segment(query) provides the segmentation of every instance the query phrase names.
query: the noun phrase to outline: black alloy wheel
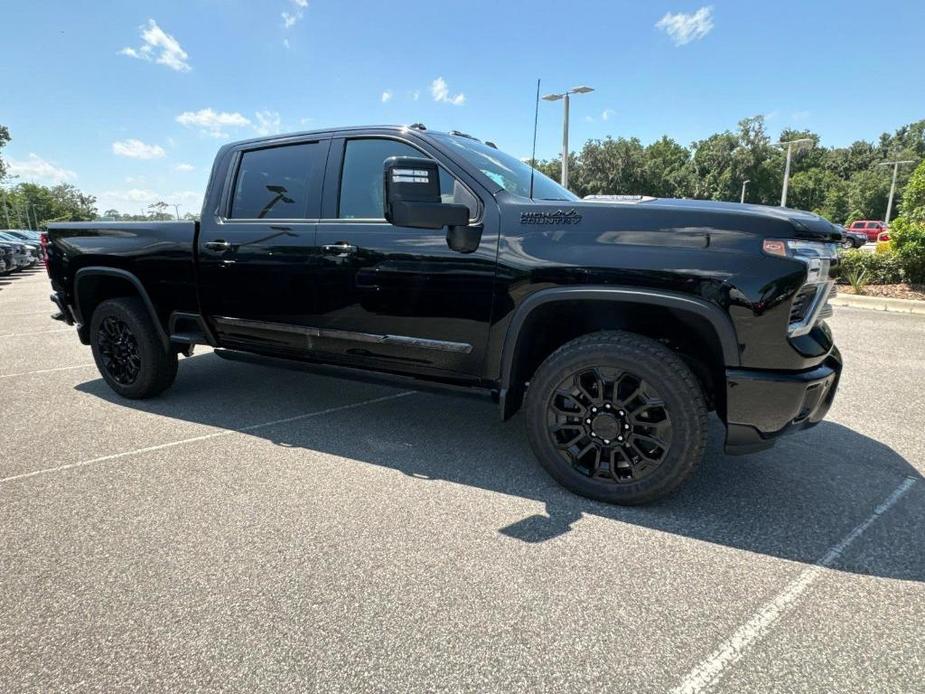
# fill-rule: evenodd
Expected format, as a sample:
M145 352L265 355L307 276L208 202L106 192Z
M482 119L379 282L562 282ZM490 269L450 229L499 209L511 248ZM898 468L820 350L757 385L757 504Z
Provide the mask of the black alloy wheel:
M141 369L141 358L136 337L125 322L109 315L102 320L97 332L97 341L102 358L103 366L111 377L119 384L128 386L134 383L137 379Z
M529 442L540 464L556 481L575 493L598 500L622 504L642 504L670 494L690 476L703 457L706 440L707 408L702 385L679 353L655 339L624 331L603 331L579 337L561 346L541 363L530 379L525 398L525 420Z
M548 401L546 423L549 437L563 459L580 473L595 479L615 484L638 482L655 471L669 453L672 437L671 420L668 407L655 388L636 374L612 368L595 367L573 374L558 384Z
M120 297L103 301L93 310L90 322L90 340L94 359L101 374L109 386L121 396L134 399L151 397L160 393L172 384L177 374L177 352L164 341L159 327L139 297Z

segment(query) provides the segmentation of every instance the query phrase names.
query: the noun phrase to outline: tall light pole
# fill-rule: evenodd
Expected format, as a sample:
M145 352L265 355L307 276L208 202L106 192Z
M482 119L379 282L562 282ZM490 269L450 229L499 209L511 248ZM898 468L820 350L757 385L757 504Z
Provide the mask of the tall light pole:
M593 88L586 86L577 86L563 93L548 94L542 97L544 100L551 101L564 100L563 142L561 174L561 185L568 189L568 164L569 148L568 143L569 121L569 106L571 94L582 94L594 91Z
M798 145L807 142L813 143L814 142L812 138L802 138L786 142L776 143L780 146L787 145L787 151L784 177L780 207L786 207L787 197L789 182L789 178L791 163L791 157L793 145Z
M179 211L180 204L172 204L175 208L176 216L176 218L179 222L180 218Z
M750 179L745 179L742 184L741 195L740 203L744 204L745 200L745 196L747 184L750 182Z
M912 164L916 162L913 160L896 160L877 164L880 166L893 166L892 180L887 209L884 224L888 225L890 220L895 190L898 171L899 166L905 164Z

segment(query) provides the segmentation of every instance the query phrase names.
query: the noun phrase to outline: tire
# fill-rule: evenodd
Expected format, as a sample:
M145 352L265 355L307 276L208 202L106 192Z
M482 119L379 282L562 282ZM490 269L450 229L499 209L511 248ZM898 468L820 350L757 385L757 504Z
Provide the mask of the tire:
M855 241L849 237L846 237L842 242L842 247L846 249L852 249L857 247Z
M108 384L117 394L130 399L143 399L158 395L174 382L177 371L177 353L172 351L166 351L151 317L141 299L134 297L105 300L93 312L90 324L90 337L92 352L99 371Z
M642 504L670 494L690 476L703 457L707 426L705 401L697 378L675 353L654 340L628 332L600 332L578 338L559 348L538 367L527 390L525 410L527 433L532 448L541 465L555 480L576 494L606 502L628 505Z

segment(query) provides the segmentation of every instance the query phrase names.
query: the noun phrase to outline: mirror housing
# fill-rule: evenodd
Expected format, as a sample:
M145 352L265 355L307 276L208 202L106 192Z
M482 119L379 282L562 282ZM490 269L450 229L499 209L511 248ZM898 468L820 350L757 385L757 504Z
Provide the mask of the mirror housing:
M442 203L440 190L439 167L432 159L413 157L389 157L384 163L385 219L394 225L414 228L435 229L468 225L469 211L467 205Z

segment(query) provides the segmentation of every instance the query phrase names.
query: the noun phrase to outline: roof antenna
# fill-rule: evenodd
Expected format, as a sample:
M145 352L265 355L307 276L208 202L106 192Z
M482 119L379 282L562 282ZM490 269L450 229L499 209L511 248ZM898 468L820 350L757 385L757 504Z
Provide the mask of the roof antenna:
M535 154L536 146L539 102L540 96L540 79L538 78L537 83L534 126L533 137L533 147L531 157L531 167L530 188L530 192L529 196L531 200L533 199L534 179L534 175L536 164Z

